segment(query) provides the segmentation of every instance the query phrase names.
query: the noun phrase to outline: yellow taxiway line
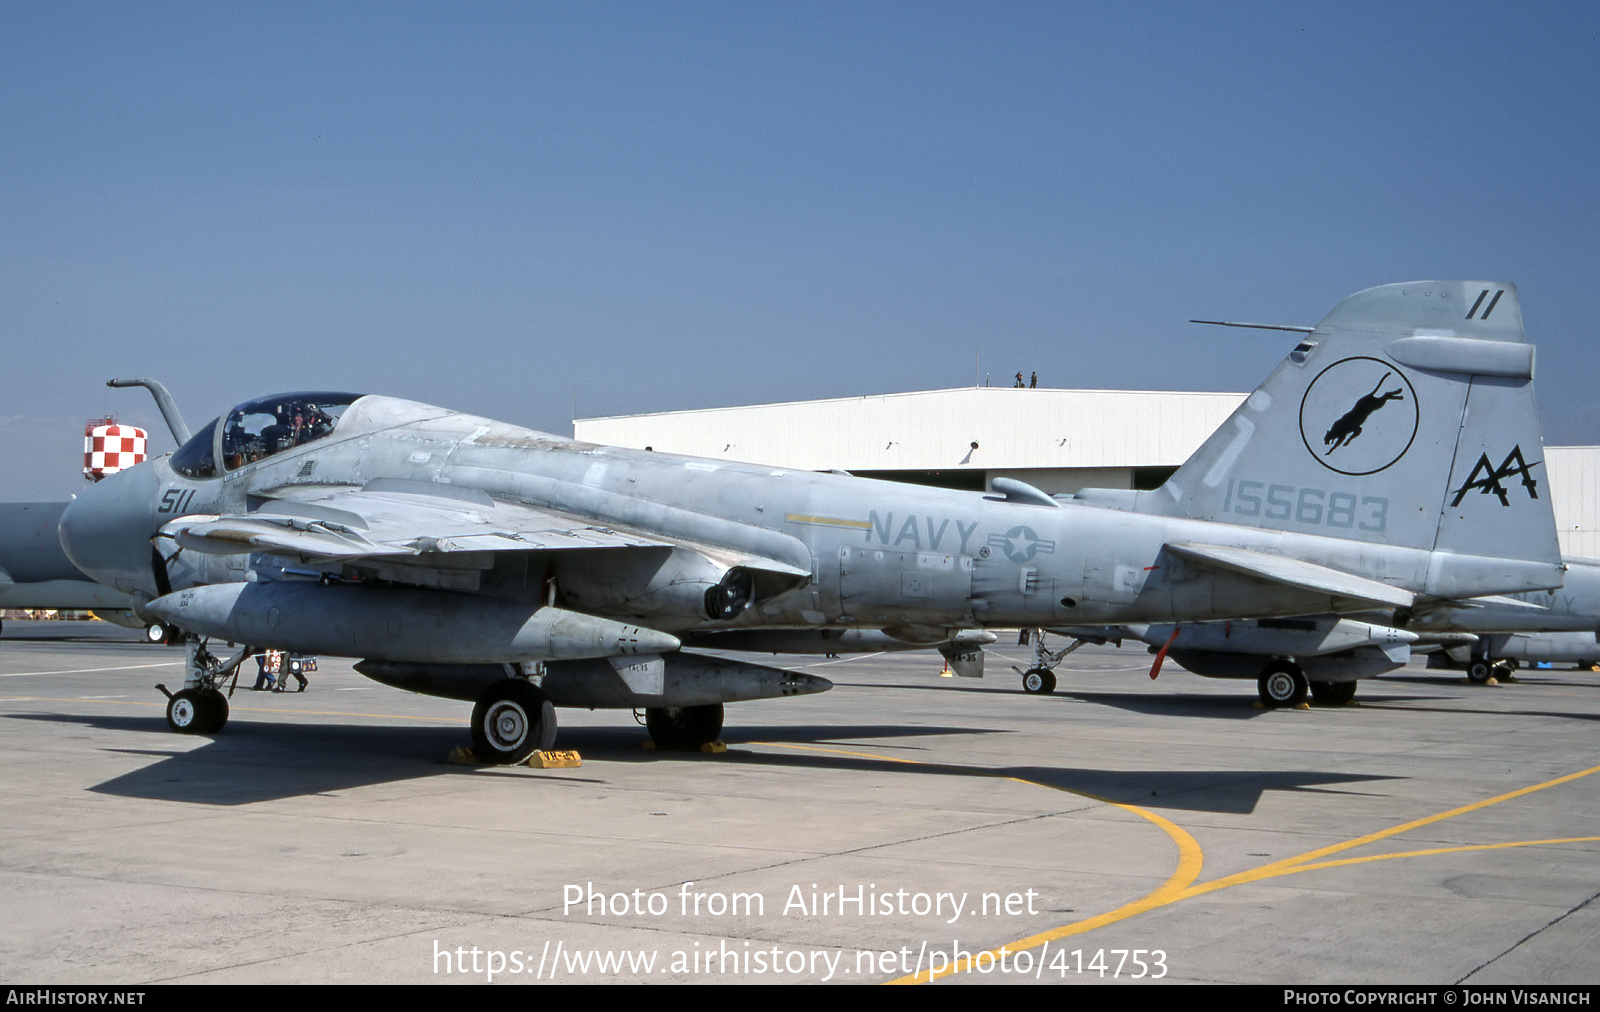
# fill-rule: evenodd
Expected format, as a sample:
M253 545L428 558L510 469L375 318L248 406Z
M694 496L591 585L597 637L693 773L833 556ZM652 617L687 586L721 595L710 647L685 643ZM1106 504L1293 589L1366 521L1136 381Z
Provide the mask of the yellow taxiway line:
M1204 858L1200 846L1189 833L1162 816L1141 807L1005 773L843 749L764 742L770 746L828 753L972 773L984 771L997 778L1055 790L1107 804L1137 815L1162 829L1176 844L1179 854L1178 866L1159 888L1114 910L1044 931L968 957L937 972L924 971L885 982L893 984L924 983L969 969L985 955L997 961L1003 948L1009 955L1127 919L1141 913L1226 888L1302 872L1402 858L1536 846L1600 842L1600 837L1556 838L1437 848L1332 860L1320 859L1580 779L1600 772L1600 765L1403 823L1208 882L1196 884Z
M1112 910L1022 938L971 956L936 972L930 970L890 980L890 984L924 983L970 969L984 954L998 961L1002 948L1010 955L1117 922L1184 900L1236 886L1302 872L1405 858L1538 846L1600 842L1600 836L1557 838L1435 848L1330 860L1321 859L1599 773L1599 765L1403 823L1208 882L1196 884L1203 865L1203 850L1191 834L1165 817L1143 807L1002 772L842 748L753 741L748 744L853 757L988 776L1074 795L1129 812L1160 828L1175 844L1178 854L1177 866L1164 883L1149 893ZM235 712L248 712L357 717L455 723L439 717L251 707L239 707ZM85 702L82 698L11 696L0 701ZM149 707L163 703L96 699L92 702Z

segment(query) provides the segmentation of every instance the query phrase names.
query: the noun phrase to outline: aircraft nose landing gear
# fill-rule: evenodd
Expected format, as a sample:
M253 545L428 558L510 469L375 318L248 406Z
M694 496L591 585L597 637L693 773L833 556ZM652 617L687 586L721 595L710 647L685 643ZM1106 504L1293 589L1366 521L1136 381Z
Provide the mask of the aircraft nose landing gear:
M1029 694L1048 694L1053 692L1056 687L1057 681L1055 674L1049 668L1036 667L1030 669L1024 673L1022 678L1024 691Z
M1069 655L1090 641L1082 638L1075 638L1072 643L1060 650L1050 650L1045 644L1045 629L1024 630L1024 635L1032 640L1034 647L1033 663L1026 671L1014 665L1013 669L1021 674L1024 692L1030 694L1047 695L1053 693L1057 685L1057 678L1053 670Z
M255 651L247 645L226 662L221 662L207 650L204 640L189 640L185 686L175 694L160 683L155 687L168 697L166 717L170 729L178 733L199 734L213 734L224 728L229 716L229 703L220 686L228 682L236 683L238 666Z
M202 734L212 734L221 730L228 720L229 707L226 695L214 688L187 688L169 695L166 716L170 729L179 733Z

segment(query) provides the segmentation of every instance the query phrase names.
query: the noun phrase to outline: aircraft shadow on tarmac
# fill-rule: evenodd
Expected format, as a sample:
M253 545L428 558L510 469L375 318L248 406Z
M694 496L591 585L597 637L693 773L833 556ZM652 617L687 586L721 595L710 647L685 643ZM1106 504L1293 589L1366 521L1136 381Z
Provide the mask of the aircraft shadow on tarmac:
M441 765L440 760L456 746L471 744L465 728L352 726L234 720L215 738L179 735L169 731L164 720L142 716L42 714L10 714L9 719L52 721L111 731L148 733L149 746L128 748L124 737L107 751L163 757L158 761L90 788L98 793L137 798L233 806L437 775L461 768Z
M1010 778L1141 807L1247 815L1255 810L1264 791L1311 791L1328 794L1361 793L1330 789L1330 785L1356 785L1395 777L1293 770L1102 770L1026 765L1015 767L977 767L941 761L948 754L940 749L885 743L862 743L863 739L934 735L972 735L976 733L1009 733L966 727L820 727L743 727L722 756L677 753L653 753L692 762L744 762L771 767L877 773L903 778L913 774L946 777ZM838 751L806 751L789 754L751 753L740 746L744 743L805 746ZM889 754L884 757L865 756L858 751L869 747Z
M1112 771L1045 767L1021 767L1004 771L1008 775L1062 789L1140 807L1246 815L1253 812L1265 791L1368 795L1372 792L1331 789L1331 785L1364 783L1397 778L1375 775L1360 775L1312 771L1166 770Z
M739 747L731 742L729 756L759 765L882 773L904 778L908 773L1022 780L1076 794L1142 807L1234 814L1251 814L1265 791L1313 792L1334 794L1367 792L1329 790L1328 785L1365 783L1394 777L1310 771L1188 770L1153 770L1119 771L1044 766L978 767L940 764L936 754L919 756L907 753L880 760L869 756L809 753L786 756L746 753L735 754ZM842 751L872 746L842 742L832 746ZM838 729L817 729L837 734Z
M14 714L9 719L52 721L106 730L150 733L150 748L106 747L106 751L156 758L154 763L91 787L93 792L123 797L230 806L320 794L425 777L459 775L598 782L606 777L581 768L565 772L446 765L440 760L468 737L459 727L390 727L236 721L213 740L181 737L145 717ZM1021 779L1070 792L1146 807L1237 814L1252 813L1264 791L1327 791L1334 784L1354 784L1390 778L1315 771L1103 770L1044 766L980 767L941 762L944 750L894 742L897 738L1007 733L981 728L877 725L730 727L729 752L718 755L643 750L644 732L638 727L576 727L564 730L560 744L598 761L742 764L791 769L863 773L897 778L939 776ZM783 752L751 751L762 743L809 746L808 751ZM848 753L870 748L894 752L892 758Z
M446 764L443 759L457 747L471 745L466 728L312 724L234 720L217 737L192 737L171 733L163 719L116 715L10 714L4 718L79 725L100 730L148 733L150 748L107 747L108 751L157 757L159 761L94 786L91 791L118 796L219 805L235 805L333 792L359 787L441 775L507 775L599 781L604 777L587 775L582 767L567 774L502 767L475 767ZM564 727L558 745L593 759L610 762L717 761L721 756L644 750L647 734L641 726L623 724L613 727ZM869 740L916 736L1001 733L991 729L876 725L826 727L730 727L740 741L829 742L844 738ZM888 764L901 774L918 767Z

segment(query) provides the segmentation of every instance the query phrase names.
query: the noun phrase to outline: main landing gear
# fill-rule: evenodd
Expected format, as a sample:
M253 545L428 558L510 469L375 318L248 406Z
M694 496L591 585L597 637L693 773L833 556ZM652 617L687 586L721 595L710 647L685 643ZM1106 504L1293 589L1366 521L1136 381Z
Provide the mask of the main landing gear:
M1313 700L1320 705L1327 706L1345 705L1352 701L1356 693L1357 681L1351 680L1342 682L1310 681L1310 689Z
M1308 693L1316 703L1323 706L1345 705L1354 698L1358 683L1353 680L1335 682L1331 681L1308 680L1299 665L1287 660L1276 660L1265 666L1258 681L1258 691L1262 704L1268 708L1291 707L1302 704Z
M671 751L698 751L703 746L719 739L725 717L723 703L680 707L659 707L646 709L645 724L658 749Z
M554 706L542 689L525 678L500 679L483 692L474 706L471 725L474 752L478 761L489 764L511 765L523 762L536 751L550 751L555 745L558 724ZM693 706L648 708L643 719L657 748L666 751L695 751L719 738L725 718L722 703Z
M492 685L480 696L474 708L471 728L474 751L479 759L487 763L507 765L523 761L534 752L551 749L556 739L557 721L553 705L543 691L525 678L506 678Z
M1303 702L1308 692L1309 684L1301 669L1295 664L1285 661L1275 661L1266 666L1258 680L1258 691L1262 704L1269 708L1295 706Z
M1469 681L1476 684L1487 684L1493 681L1497 683L1513 680L1513 676L1518 666L1518 662L1514 660L1505 660L1495 661L1485 657L1473 657L1466 668L1466 675Z

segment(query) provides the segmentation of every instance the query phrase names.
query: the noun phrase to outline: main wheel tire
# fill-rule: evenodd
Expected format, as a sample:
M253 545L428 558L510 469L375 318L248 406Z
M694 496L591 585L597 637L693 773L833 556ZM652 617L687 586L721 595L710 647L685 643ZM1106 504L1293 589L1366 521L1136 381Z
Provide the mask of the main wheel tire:
M1270 708L1295 706L1304 701L1308 691L1307 679L1298 667L1286 662L1277 662L1266 667L1258 681L1258 693L1263 704Z
M1355 697L1358 682L1352 680L1344 682L1313 681L1309 683L1312 697L1318 704L1330 706L1347 704Z
M1049 694L1054 691L1057 681L1053 672L1044 668L1033 668L1023 674L1023 687L1025 692L1031 694Z
M475 704L471 727L474 751L481 760L495 764L515 764L525 759L535 751L549 749L555 742L557 723L553 705L539 688L526 680L513 678L500 681L489 687Z
M207 708L198 690L184 689L170 695L166 712L166 716L170 729L179 733L200 734L205 723Z
M200 690L198 696L203 718L195 733L213 734L222 730L229 718L229 704L226 696L217 689Z
M1479 684L1487 683L1493 675L1493 667L1489 661L1476 659L1470 662L1466 670L1466 675L1469 681Z
M646 726L658 749L674 751L697 751L703 745L716 740L722 730L724 719L723 703L694 706L646 708Z
M147 642L154 645L165 644L170 640L171 630L161 622L155 622L146 626L145 633Z

